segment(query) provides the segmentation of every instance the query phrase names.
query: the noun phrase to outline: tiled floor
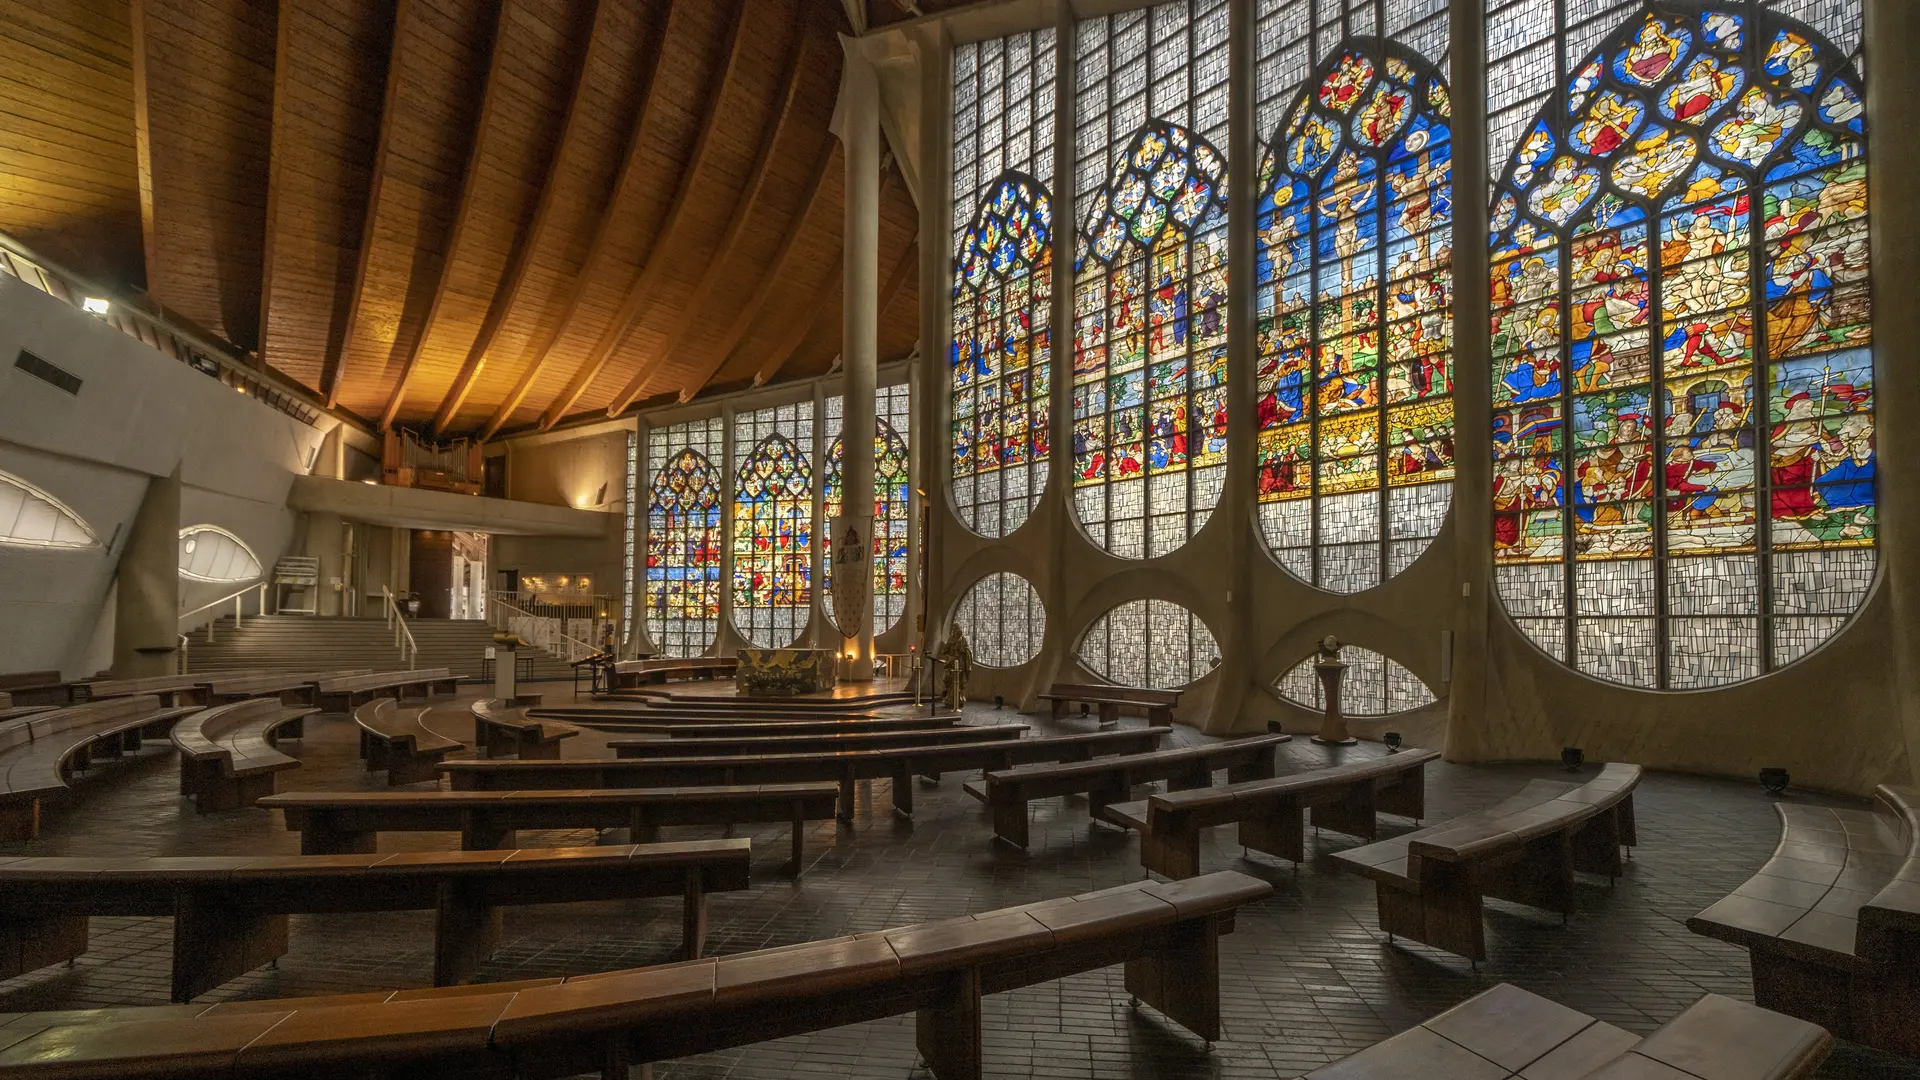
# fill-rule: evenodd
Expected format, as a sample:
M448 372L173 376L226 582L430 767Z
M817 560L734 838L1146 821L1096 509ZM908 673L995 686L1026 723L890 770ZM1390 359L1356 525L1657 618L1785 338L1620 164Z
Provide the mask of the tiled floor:
M1498 981L1510 981L1635 1031L1649 1031L1706 991L1749 996L1745 951L1688 933L1683 920L1746 879L1777 841L1778 820L1757 784L1651 774L1637 796L1641 846L1618 886L1587 885L1569 926L1550 914L1492 901L1489 960L1476 975L1463 959L1416 946L1386 945L1375 923L1372 886L1324 857L1356 841L1327 833L1312 846L1319 854L1297 869L1259 855L1244 861L1221 829L1203 854L1204 869L1235 868L1273 882L1274 897L1240 914L1237 932L1222 942L1226 1035L1209 1056L1198 1039L1149 1012L1130 1013L1116 968L990 998L986 1010L988 1074L997 1077L1292 1077L1404 1028ZM995 845L984 810L949 776L937 788L921 783L914 822L894 819L884 781L863 785L854 829L818 824L808 838L811 864L798 884L781 875L787 826L757 829L754 888L713 897L710 949L725 953L931 919L1098 888L1141 877L1134 837L1089 821L1083 801L1038 803L1029 853ZM171 855L298 851L297 838L265 810L201 816L177 796L177 760L158 743L136 760L106 763L50 808L41 840L0 846L0 854ZM278 963L207 994L204 1001L423 986L431 982L430 914L296 917L291 952ZM666 961L679 938L678 905L668 900L509 909L505 945L483 974L489 980L576 973ZM94 919L92 950L76 963L0 983L0 1010L166 1002L170 920ZM656 1068L659 1077L916 1076L912 1018L898 1018L696 1058ZM300 770L282 776L282 789L379 789L383 778L362 773L350 721L309 721ZM1429 766L1430 813L1445 818L1499 800L1537 776L1560 776L1551 766L1456 766ZM1920 1078L1920 1064L1842 1045L1821 1073L1834 1078ZM381 850L453 848L454 834L388 834ZM523 845L588 843L589 834L520 834ZM1302 768L1318 763L1320 750L1300 739L1286 749ZM571 742L567 756L596 756L597 736ZM1091 726L1029 717L1037 732ZM665 839L716 835L716 829L665 829ZM969 718L1012 719L975 706Z

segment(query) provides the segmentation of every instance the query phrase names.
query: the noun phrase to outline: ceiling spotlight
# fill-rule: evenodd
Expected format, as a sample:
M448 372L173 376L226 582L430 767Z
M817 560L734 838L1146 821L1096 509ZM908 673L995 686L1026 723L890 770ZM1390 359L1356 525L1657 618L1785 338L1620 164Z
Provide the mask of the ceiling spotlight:
M82 307L85 312L96 315L106 315L110 309L110 302L104 298L88 296L83 299Z

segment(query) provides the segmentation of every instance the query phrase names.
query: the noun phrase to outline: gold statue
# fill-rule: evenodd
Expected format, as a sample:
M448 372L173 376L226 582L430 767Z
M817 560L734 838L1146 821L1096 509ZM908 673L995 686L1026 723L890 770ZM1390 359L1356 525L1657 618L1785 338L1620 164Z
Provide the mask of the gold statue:
M957 622L951 625L949 635L935 658L944 665L943 679L939 696L946 701L950 708L960 710L966 698L966 686L973 664L973 652Z

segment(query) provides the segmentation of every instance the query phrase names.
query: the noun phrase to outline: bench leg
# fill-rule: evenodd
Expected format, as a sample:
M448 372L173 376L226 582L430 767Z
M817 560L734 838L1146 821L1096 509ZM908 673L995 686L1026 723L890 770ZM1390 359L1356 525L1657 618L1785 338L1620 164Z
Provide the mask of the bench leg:
M1792 959L1769 947L1750 949L1755 1004L1759 1006L1818 1024L1840 1038L1854 1039L1851 977L1845 972Z
M243 910L226 902L211 890L187 890L176 899L172 975L172 1000L180 1004L280 957L288 951L288 916Z
M1210 917L1180 923L1171 928L1163 945L1125 963L1125 983L1127 992L1211 1043L1221 1037L1218 946L1219 924Z
M935 1003L916 1012L916 1047L937 1080L978 1080L983 1074L983 1064L979 976L977 969L968 968L949 976Z
M839 779L839 792L836 813L837 819L842 826L851 827L855 811L855 778L849 769Z
M387 763L388 783L390 787L437 780L438 775L436 767L443 754L439 752L424 754L395 747L391 749Z
M1482 894L1468 870L1425 859L1421 865L1417 892L1404 891L1381 884L1375 885L1381 929L1391 935L1403 937L1478 961L1486 959Z
M31 916L10 912L0 913L0 978L10 978L44 967L74 959L88 951L89 925L87 916Z
M1376 813L1394 814L1419 820L1425 818L1425 772L1423 767L1401 773L1375 792Z
M1212 770L1206 762L1202 761L1184 769L1176 775L1168 778L1167 785L1169 791L1200 789L1212 787ZM1125 795L1114 801L1124 801Z
M544 741L529 734L520 738L516 746L518 757L522 760L558 760L561 756L560 743L556 740Z
M436 908L434 986L450 986L470 982L497 947L501 933L501 913L498 908L478 901L472 891L456 883L444 883L439 888Z
M1304 815L1297 803L1276 807L1269 811L1255 814L1242 820L1237 828L1239 842L1245 848L1290 861L1297 864L1305 860Z
M39 799L0 802L0 841L20 841L31 840L37 836L39 825Z
M1099 726L1103 729L1117 727L1119 720L1118 706L1110 704L1103 703L1098 706Z
M377 833L373 831L350 830L336 827L321 813L310 812L301 829L301 854L306 855L337 854L371 854L377 850Z
M891 780L891 785L893 808L896 813L907 818L912 818L914 811L914 796L911 765L903 761L895 770Z
M697 868L690 868L687 873L684 889L682 954L681 959L689 960L698 959L703 956L708 923L708 910L704 887L703 872Z
M1170 707L1160 706L1152 706L1149 710L1148 718L1150 727L1172 728L1173 724L1173 715Z
M1621 846L1616 817L1609 812L1597 816L1578 827L1572 835L1570 847L1573 868L1581 872L1607 876L1609 880L1618 877L1622 869Z
M797 879L802 875L804 864L804 856L806 821L804 814L796 807L792 823L791 838L791 875Z
M218 778L218 762L204 762L182 755L179 765L179 789L182 796L196 796Z
M1369 780L1346 785L1346 790L1338 800L1313 806L1310 812L1311 823L1317 828L1322 828L1372 841L1377 837L1376 805L1372 786Z
M1011 794L997 796L990 789L989 794L995 834L997 839L1024 850L1029 845L1029 824L1028 805L1025 799Z
M1141 860L1145 869L1170 878L1180 879L1197 876L1199 872L1199 831L1185 815L1162 815L1156 820L1149 809L1150 829L1141 833Z
M1566 832L1544 836L1527 844L1517 859L1500 866L1483 868L1479 875L1479 891L1484 895L1570 915L1575 909L1574 857L1572 841Z
M651 822L646 807L636 806L631 809L629 816L629 841L634 844L653 843L659 841L659 827Z
M304 725L305 717L299 717L279 726L268 739L270 744L274 744L280 739L300 740L304 738Z
M1230 765L1227 770L1229 783L1239 783L1253 780L1273 778L1276 774L1276 748L1269 746L1259 752L1253 761L1238 765Z
M462 850L468 851L489 850L504 850L517 847L516 830L499 824L483 813L471 812L466 815L462 831Z

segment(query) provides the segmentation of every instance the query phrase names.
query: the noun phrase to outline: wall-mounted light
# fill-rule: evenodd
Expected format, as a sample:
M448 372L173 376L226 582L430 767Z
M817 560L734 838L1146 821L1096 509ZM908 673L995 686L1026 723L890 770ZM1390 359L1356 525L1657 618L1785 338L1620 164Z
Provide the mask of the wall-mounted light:
M109 313L110 307L110 302L104 298L88 296L83 299L82 306L84 311L91 314L103 316Z
M362 483L369 485L377 486L378 482L373 479L365 479Z

